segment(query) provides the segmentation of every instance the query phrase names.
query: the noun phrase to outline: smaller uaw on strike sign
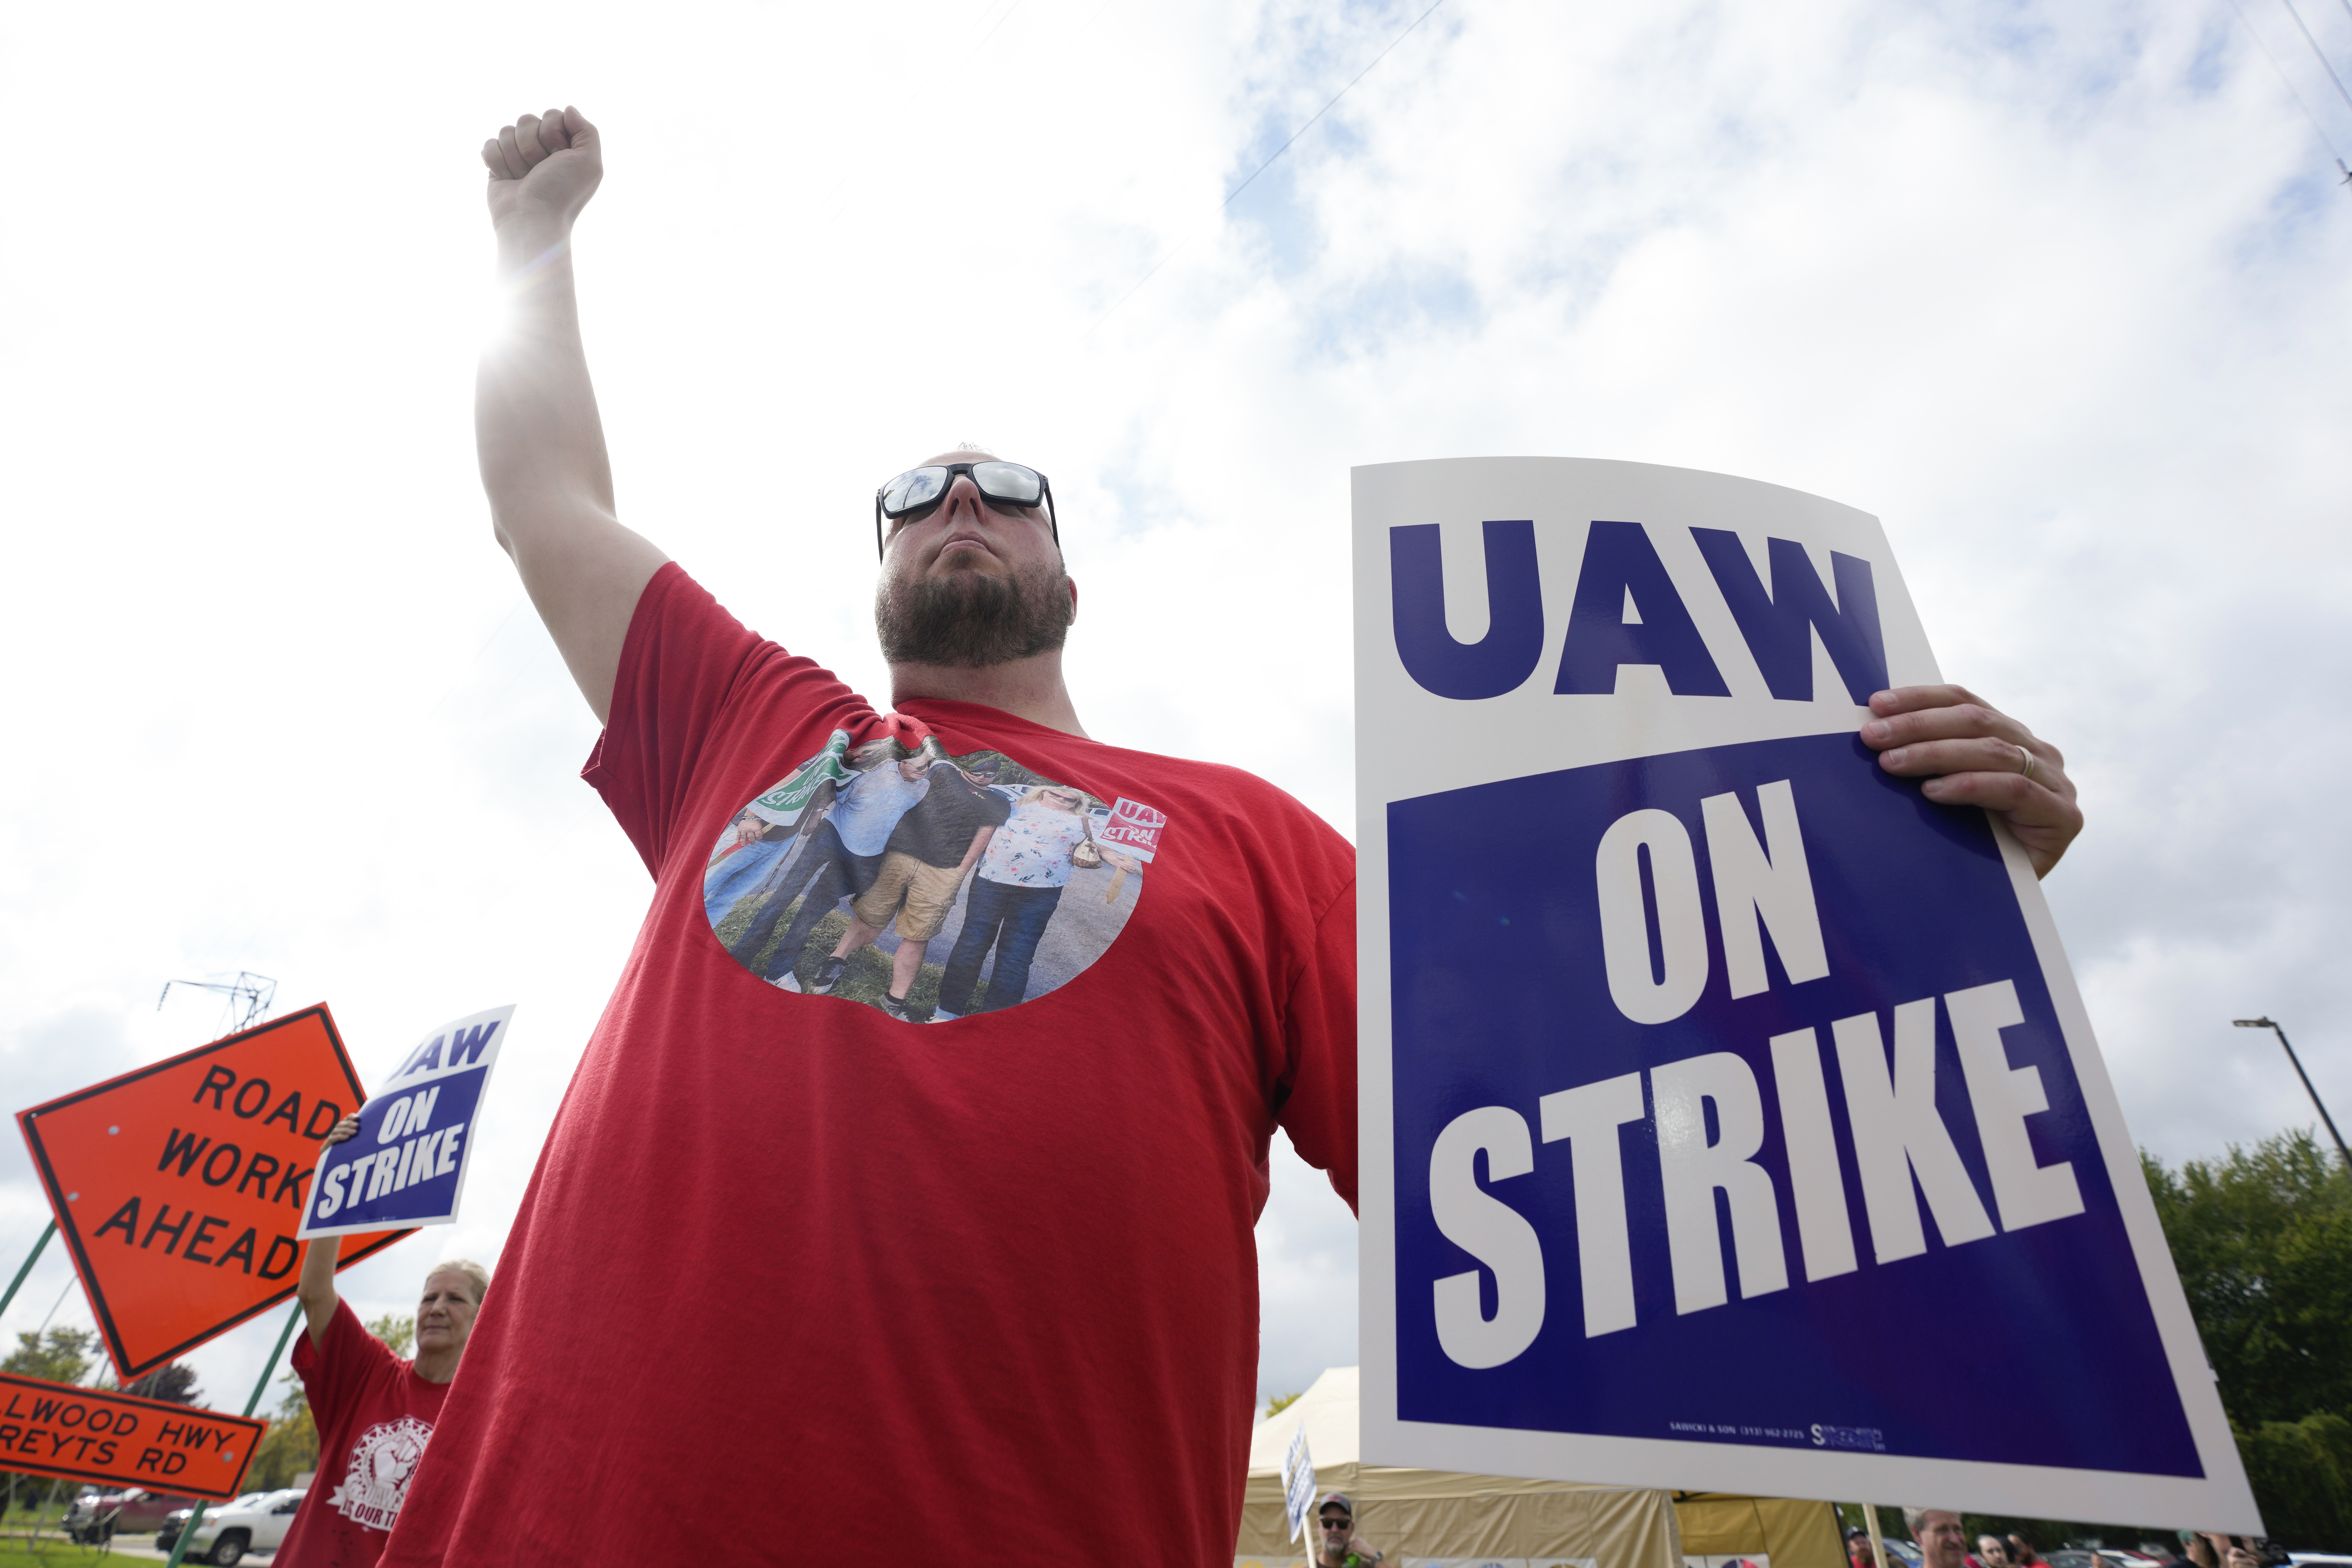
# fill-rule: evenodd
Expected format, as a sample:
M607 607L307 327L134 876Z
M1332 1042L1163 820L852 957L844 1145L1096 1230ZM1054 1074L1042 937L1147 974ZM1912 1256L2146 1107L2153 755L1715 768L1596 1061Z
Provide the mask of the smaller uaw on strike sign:
M1981 810L1941 807L1880 767L1855 733L1875 690L1940 679L1877 521L1816 497L1725 476L1624 463L1538 458L1413 462L1354 470L1360 885L1363 1451L1370 1463L1792 1497L1873 1497L1990 1512L2259 1531L2257 1513L2128 1135L2028 858Z
M448 1224L457 1218L484 1090L515 1009L510 1005L472 1015L433 1030L413 1049L360 1112L361 1125L355 1136L325 1151L312 1184L299 1235L305 1238L405 1226Z

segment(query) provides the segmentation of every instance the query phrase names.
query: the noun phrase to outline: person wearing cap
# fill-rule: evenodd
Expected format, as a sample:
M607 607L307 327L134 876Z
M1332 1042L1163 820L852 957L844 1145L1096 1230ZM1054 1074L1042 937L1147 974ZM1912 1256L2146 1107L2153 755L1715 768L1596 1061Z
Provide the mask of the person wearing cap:
M1352 1503L1346 1494L1335 1491L1323 1497L1318 1506L1318 1552L1314 1562L1323 1568L1355 1568L1384 1562L1386 1556L1354 1533Z

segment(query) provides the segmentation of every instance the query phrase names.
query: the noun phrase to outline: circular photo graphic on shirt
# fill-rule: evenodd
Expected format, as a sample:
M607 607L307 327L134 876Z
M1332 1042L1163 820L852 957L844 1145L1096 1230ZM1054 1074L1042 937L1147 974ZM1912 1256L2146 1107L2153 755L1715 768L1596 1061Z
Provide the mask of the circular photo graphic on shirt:
M949 755L933 737L913 751L891 738L852 746L848 732L835 731L824 748L736 814L712 846L705 877L706 912L717 938L747 970L784 990L866 1003L904 1022L941 1024L1007 1008L1060 987L1094 962L1118 936L1134 909L1166 817L1146 804L1123 798L1109 802L1045 777L996 750Z

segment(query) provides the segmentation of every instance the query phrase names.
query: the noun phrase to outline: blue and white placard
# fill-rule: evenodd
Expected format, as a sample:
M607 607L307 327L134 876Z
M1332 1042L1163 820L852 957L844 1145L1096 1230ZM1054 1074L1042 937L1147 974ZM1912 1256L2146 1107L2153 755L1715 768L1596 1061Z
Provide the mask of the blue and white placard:
M1874 691L1941 679L1877 521L1818 497L1721 475L1619 462L1501 458L1379 465L1354 470L1360 883L1363 1457L1372 1464L1782 1496L1878 1498L1996 1513L2259 1531L2255 1508L2117 1104L2034 874L2023 851L1979 810L1940 807L1879 767L1856 733Z
M356 1136L327 1149L311 1183L299 1235L301 1238L452 1223L457 1215L485 1089L516 1010L511 1005L468 1016L432 1030L411 1050L359 1113L361 1125Z
M1318 1489L1315 1469L1307 1444L1306 1427L1302 1420L1285 1453L1281 1468L1286 1518L1290 1527L1290 1540L1298 1541L1315 1516ZM1308 1542L1310 1552L1317 1550L1318 1542Z

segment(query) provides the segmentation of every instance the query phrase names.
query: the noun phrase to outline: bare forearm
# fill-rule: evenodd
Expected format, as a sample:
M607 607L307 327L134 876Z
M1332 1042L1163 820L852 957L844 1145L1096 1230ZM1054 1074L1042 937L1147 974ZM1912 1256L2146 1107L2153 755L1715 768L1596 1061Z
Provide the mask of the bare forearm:
M666 557L617 521L611 470L580 332L571 242L575 219L601 180L601 151L594 128L574 109L520 118L484 147L489 205L510 318L506 330L484 353L478 375L477 426L480 465L499 542L507 550L576 682L601 722L606 718L627 628L642 590Z
M509 309L505 331L483 353L477 378L477 435L481 470L499 542L511 554L544 542L550 531L560 532L584 509L610 521L616 518L610 466L580 331L569 233L548 226L515 222L499 231L499 280Z
M340 1250L340 1237L329 1237L314 1238L306 1244L297 1296L304 1310L308 1332L313 1344L321 1346L340 1298L333 1279Z

